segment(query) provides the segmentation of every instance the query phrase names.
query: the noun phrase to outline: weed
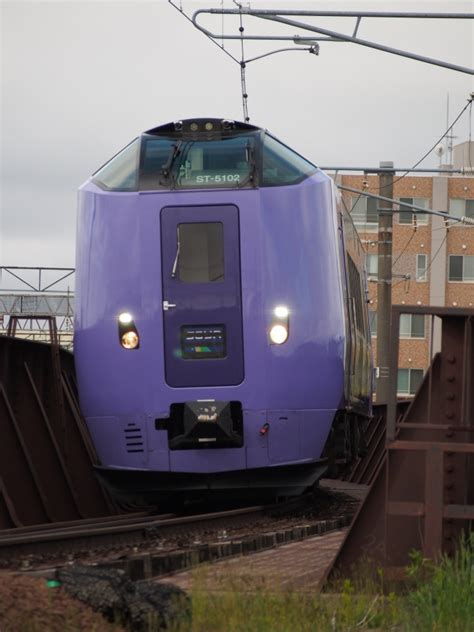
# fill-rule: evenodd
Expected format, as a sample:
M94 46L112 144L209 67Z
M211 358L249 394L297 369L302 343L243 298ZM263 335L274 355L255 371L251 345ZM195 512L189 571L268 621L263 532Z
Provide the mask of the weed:
M418 552L411 553L411 562L407 570L411 589L400 594L383 592L384 577L382 572L359 573L354 580L345 579L338 582L338 593L322 593L280 590L255 578L236 578L229 575L221 576L218 585L211 585L205 569L199 569L194 582L191 619L170 622L170 632L341 632L379 630L434 632L474 632L474 536L463 542L454 558L443 557L437 565L426 559Z
M453 557L443 556L438 564L434 564L430 561L424 559L418 554L412 554L412 563L408 569L409 574L415 581L415 588L407 597L407 611L406 630L428 631L432 632L448 630L452 632L465 632L474 630L474 533L463 541Z

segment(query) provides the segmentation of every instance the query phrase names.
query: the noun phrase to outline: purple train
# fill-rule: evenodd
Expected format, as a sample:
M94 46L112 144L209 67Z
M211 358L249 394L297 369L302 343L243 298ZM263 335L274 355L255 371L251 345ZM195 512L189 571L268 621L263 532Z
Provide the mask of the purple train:
M331 463L351 460L363 446L363 426L371 412L372 364L366 302L364 252L349 215L344 209L330 177L263 129L231 120L194 119L178 121L149 130L133 141L80 188L78 213L75 354L81 407L100 461L97 473L117 498L134 501L218 493L291 495L313 486Z

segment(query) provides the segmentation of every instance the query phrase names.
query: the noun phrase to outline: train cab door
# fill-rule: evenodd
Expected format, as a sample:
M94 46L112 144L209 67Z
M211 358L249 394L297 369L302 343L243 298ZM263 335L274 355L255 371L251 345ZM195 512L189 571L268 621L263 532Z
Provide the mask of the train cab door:
M162 277L165 374L167 383L173 387L194 387L235 385L241 383L244 377L240 257L239 216L238 208L233 205L216 206L194 206L164 207L161 212Z

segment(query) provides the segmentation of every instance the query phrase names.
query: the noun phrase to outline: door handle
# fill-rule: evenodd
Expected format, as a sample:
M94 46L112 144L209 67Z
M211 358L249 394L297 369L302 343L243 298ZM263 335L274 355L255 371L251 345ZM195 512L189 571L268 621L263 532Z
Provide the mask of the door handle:
M176 308L176 304L169 303L166 299L164 302L163 300L163 310L166 311L167 311L172 308Z

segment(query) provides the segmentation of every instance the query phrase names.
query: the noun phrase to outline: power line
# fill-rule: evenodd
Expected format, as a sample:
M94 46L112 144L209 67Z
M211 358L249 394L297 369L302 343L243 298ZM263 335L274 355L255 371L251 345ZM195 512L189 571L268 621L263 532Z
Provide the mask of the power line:
M474 75L474 69L457 65L411 52L387 46L357 37L357 32L363 18L389 18L456 19L474 19L474 13L445 13L361 12L333 11L269 10L257 9L253 11L250 7L245 10L245 14L268 21L272 21L278 24L283 24L316 33L317 37L313 36L313 40L340 42L348 42L381 51L456 71ZM339 18L356 17L357 21L352 36L326 29L315 25L288 19L284 16L324 17L335 17ZM203 14L216 14L222 12L218 9L200 9L193 14L193 23L197 28L211 37L231 40L240 38L238 36L211 33L197 22L198 17ZM246 39L254 41L284 41L302 39L297 35L266 35L246 35ZM237 14L236 10L231 9L222 11L227 14Z
M446 241L447 237L447 233L446 233L437 250L431 259L428 265L424 270L422 274L415 276L415 281L422 278L430 269L434 261L438 255ZM402 279L404 280L398 282L393 285L393 287L395 287L401 283L405 283L406 279Z
M452 129L464 113L466 109L472 106L472 102L474 98L474 93L472 93L468 99L467 103L461 110L455 119L447 129L442 135L426 153L415 163L411 169L407 171L399 177L394 180L393 184L398 182L407 176L410 171L414 169L433 151ZM379 191L381 190L387 187L381 187Z
M228 51L224 47L223 42L220 44L214 39L205 33L204 33L209 40L219 48L227 55L236 63L240 65L239 60L235 57ZM182 2L180 2L180 6L176 5L172 0L168 0L168 3L176 9L182 15L190 22L194 25L192 18L188 16L185 12L182 7Z
M472 93L471 95L471 99L469 113L469 134L468 139L469 143L468 148L468 153L469 165L471 172L472 170L471 153L472 145L471 147L472 127Z
M392 264L392 268L394 267L406 250L413 239L415 235L416 232L414 228L412 234L405 245L401 251L398 256Z
M348 213L351 216L354 209L358 203L362 196L362 193L359 193L359 194L355 201L352 205L350 211L348 208L345 201L344 197L341 196L341 198L343 205L345 209Z
M246 123L250 120L248 112L248 95L246 85L246 66L244 44L244 31L242 11L242 5L234 0L233 0L236 5L239 9L239 23L240 21L239 31L241 35L240 43L241 45L241 59L240 63L241 73L241 86L242 104L244 120Z
M409 208L415 212L442 217L455 222L467 225L474 225L474 218L463 216L459 218L448 214L447 212L430 209L406 202L401 203L400 201L390 197L386 197L371 193L366 192L356 188L336 184L336 186L342 190L349 191L390 203L399 207L401 206ZM392 212L400 212L398 211L389 211Z

